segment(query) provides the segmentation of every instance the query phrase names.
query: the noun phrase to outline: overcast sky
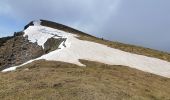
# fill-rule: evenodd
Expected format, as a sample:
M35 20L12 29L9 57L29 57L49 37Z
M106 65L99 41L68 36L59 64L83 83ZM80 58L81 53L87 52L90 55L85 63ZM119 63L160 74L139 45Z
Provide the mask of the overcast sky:
M16 31L21 31L26 24L32 20L43 19L49 20L61 23L78 29L96 36L111 40L116 41L133 44L165 51L170 52L170 0L0 0L0 37L4 36L11 35Z

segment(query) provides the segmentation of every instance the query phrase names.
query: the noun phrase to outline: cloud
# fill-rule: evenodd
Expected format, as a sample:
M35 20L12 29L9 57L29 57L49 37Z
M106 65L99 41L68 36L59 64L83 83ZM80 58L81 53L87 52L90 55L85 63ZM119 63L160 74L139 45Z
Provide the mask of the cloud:
M1 1L3 2L0 2L0 15L7 14L9 11L10 13L11 7L10 9L10 5L9 5L5 2Z
M170 5L169 7L170 1L168 0L111 0L104 0L102 1L96 0L42 0L2 0L0 3L0 17L8 17L16 21L13 22L20 22L27 23L32 20L36 19L40 19L40 18L54 21L68 25L84 31L91 34L99 37L103 37L110 40L114 40L143 46L148 47L154 48L167 51L170 50L169 43L170 45L170 39L167 37L170 37L170 15L169 10L170 12Z
M48 0L48 2L45 0L29 0L25 1L21 0L9 0L5 2L10 5L10 8L12 8L8 13L8 15L15 19L19 21L20 20L29 21L35 19L45 19L54 21L68 25L72 26L76 28L81 29L84 31L92 33L96 33L95 32L96 25L100 25L98 26L102 27L104 22L107 20L108 20L109 16L114 15L112 14L116 13L119 3L120 5L121 0L107 0L98 2L98 0L82 0L84 1L76 0L61 0L63 1L57 0Z

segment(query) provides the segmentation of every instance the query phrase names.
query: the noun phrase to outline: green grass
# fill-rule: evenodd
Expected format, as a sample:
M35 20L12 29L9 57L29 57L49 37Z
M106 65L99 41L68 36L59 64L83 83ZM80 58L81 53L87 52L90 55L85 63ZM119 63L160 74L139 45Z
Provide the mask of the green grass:
M72 64L67 63L50 61L40 60L24 66L18 69L17 71L13 72L4 73L0 73L0 99L17 100L33 99L36 100L94 100L135 100L170 100L170 79L148 73L144 72L138 70L123 66L114 66L82 60L80 61L88 67L82 67Z

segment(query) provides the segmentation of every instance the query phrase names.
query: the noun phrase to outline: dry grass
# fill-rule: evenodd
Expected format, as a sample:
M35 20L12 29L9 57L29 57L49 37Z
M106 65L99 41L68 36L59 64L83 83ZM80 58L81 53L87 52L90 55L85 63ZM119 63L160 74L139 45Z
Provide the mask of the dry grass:
M81 60L82 63L87 65L87 67L80 67L76 65L60 62L49 61L41 60L42 61L37 61L27 65L21 68L14 72L4 73L0 73L0 99L17 100L33 99L36 100L126 100L170 100L170 79L155 75L143 72L138 70L123 66L112 66L95 62L85 61L86 60Z
M79 60L84 64L88 66L82 67L72 64L61 62L40 60L24 66L18 69L17 71L13 72L4 73L0 73L0 99L3 100L47 100L170 100L170 79L148 73L134 69L124 66L108 65L96 62L87 61L83 60ZM170 54L146 48L114 42L103 40L86 34L86 35L82 32L68 28L69 27L58 25L57 28L60 28L66 31L74 33L80 35L79 39L91 41L109 46L110 47L137 54L143 55L151 57L154 57L168 61L170 61ZM51 25L55 28L57 24L54 23Z

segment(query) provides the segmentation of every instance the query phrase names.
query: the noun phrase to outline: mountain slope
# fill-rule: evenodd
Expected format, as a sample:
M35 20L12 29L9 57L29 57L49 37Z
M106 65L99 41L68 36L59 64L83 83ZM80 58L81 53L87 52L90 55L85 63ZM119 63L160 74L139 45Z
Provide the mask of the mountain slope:
M128 100L170 100L170 79L151 74L127 67L123 66L112 65L108 65L96 62L93 62L82 60L81 61L82 64L86 65L86 67L82 67L72 64L60 62L52 61L39 60L24 66L13 72L5 73L0 73L0 99L16 100L31 99L35 100L39 99L46 100L87 100L123 100L121 99Z
M13 37L0 39L0 53L4 55L0 57L1 67L4 72L14 70L16 71L4 73L0 73L0 98L5 99L52 99L54 100L59 99L66 100L70 99L77 100L103 100L124 99L137 100L135 99L146 100L164 99L166 100L170 99L170 78L170 54L146 48L103 40L76 30L67 26L44 20L39 21L34 21L25 26L25 31L16 33ZM7 60L11 57L11 52L13 56L13 60ZM14 62L19 61L19 64ZM2 60L5 63L1 63Z
M28 38L28 40L32 43L36 43L40 46L44 48L47 40L53 38L57 40L62 40L59 44L58 49L57 49L42 56L33 60L32 61L40 59L43 59L55 61L61 61L76 64L80 66L84 66L79 61L79 59L82 59L91 61L95 61L107 64L114 65L122 65L127 66L148 72L167 77L170 77L170 62L165 61L158 59L144 56L130 53L122 51L117 49L111 48L101 44L87 41L75 38L80 36L74 34L56 29L41 25L41 21L37 21L33 22L33 26L29 26L25 31L24 29L24 34L23 36ZM14 69L17 67L11 67L11 68L3 70L4 71L9 71Z

